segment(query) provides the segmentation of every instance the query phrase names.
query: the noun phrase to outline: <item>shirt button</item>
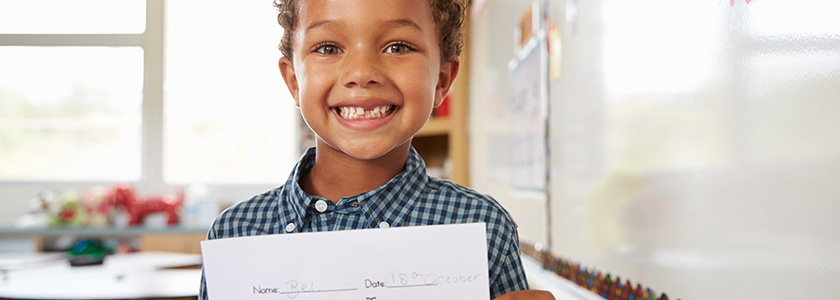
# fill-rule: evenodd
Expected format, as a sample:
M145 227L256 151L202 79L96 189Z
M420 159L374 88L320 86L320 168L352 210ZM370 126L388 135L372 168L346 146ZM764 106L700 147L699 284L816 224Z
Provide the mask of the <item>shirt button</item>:
M388 222L383 221L379 223L379 227L382 228L389 228L390 226Z
M293 232L295 230L296 226L294 223L288 223L285 228L286 231L289 232Z
M315 203L315 207L317 211L322 213L326 211L328 207L327 202L323 200L319 200Z

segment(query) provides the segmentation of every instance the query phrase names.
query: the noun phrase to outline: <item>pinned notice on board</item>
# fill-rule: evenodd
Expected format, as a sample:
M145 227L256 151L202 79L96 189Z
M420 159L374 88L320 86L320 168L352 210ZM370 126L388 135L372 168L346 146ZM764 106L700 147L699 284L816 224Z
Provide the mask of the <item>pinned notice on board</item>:
M201 241L207 291L210 299L376 299L380 300L391 299L490 299L487 261L486 228L484 223L426 226L253 236Z

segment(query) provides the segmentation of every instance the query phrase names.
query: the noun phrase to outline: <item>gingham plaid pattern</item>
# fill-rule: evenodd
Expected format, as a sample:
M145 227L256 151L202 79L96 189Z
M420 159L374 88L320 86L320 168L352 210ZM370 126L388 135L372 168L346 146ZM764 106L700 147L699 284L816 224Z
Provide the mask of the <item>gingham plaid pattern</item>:
M303 156L284 185L232 206L220 214L208 232L207 239L269 234L378 228L383 221L390 226L413 226L481 222L487 223L488 262L490 278L490 293L493 298L510 291L529 289L521 264L518 236L516 225L508 213L491 197L453 183L428 176L422 159L412 147L404 170L384 185L372 191L342 199L336 204L323 198L306 194L298 184L300 177L311 169L315 161L315 149L311 148ZM324 212L318 212L315 203L322 199L328 206ZM207 299L203 273L199 299Z

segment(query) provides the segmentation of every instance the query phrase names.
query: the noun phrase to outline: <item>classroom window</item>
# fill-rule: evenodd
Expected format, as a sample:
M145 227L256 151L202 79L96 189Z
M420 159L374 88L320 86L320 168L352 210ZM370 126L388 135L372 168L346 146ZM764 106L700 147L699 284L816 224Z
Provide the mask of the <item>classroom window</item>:
M0 0L0 182L26 182L43 183L45 188L56 182L137 182L156 189L174 184L206 183L241 184L275 183L284 181L297 156L294 107L277 68L280 53L277 47L282 31L276 21L276 11L270 2L232 1L208 3L196 1L94 1L22 1Z
M0 33L142 33L145 26L145 9L146 1L140 0L124 0L120 1L102 0L75 0L71 1L53 0L25 1L3 0L0 4Z
M42 0L36 1L14 0L1 0L0 5L0 33L27 34L76 34L143 33L145 26L145 0L123 0L119 1L105 0Z
M163 177L165 181L177 183L201 182L220 183L274 183L284 181L297 156L294 132L295 123L293 102L280 76L278 61L281 55L277 47L283 31L276 21L276 11L269 1L240 1L212 2L179 0L167 2L168 23L166 57L166 80L164 99L164 162ZM199 14L195 7L201 7Z
M110 179L119 180L137 180L140 174L140 147L143 52L139 47L0 47L0 130L0 180L50 180L61 181Z

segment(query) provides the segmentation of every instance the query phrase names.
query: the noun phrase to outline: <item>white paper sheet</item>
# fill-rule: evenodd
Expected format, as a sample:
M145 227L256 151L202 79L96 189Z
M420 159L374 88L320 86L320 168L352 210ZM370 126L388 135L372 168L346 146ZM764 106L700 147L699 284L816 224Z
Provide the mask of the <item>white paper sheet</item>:
M201 242L205 274L209 298L213 300L236 299L276 299L331 300L347 299L372 300L490 299L486 243L486 228L484 223L412 227L254 236L213 240Z

